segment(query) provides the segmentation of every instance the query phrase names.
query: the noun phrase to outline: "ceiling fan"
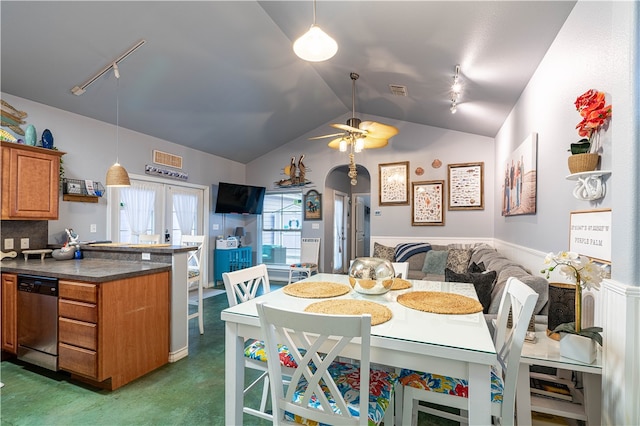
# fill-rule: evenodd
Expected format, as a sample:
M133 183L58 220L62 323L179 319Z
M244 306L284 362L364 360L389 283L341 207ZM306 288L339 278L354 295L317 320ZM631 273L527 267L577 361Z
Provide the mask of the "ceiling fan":
M338 149L342 152L349 150L349 156L350 160L349 169L349 174L352 186L357 184L356 176L357 176L354 153L360 152L364 149L384 148L388 143L389 139L399 133L398 129L394 126L372 121L362 121L355 117L355 82L359 78L359 74L351 71L350 76L352 83L352 117L344 124L332 123L332 127L342 130L342 133L336 133L308 138L311 140L321 139L333 137L334 139L329 142L328 146L334 149Z

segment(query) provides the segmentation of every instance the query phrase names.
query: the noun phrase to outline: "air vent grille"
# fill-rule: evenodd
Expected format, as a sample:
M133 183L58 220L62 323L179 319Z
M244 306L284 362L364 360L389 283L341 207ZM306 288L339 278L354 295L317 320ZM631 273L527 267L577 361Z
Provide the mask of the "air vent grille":
M406 86L398 85L394 84L390 84L389 87L392 94L398 96L407 96L407 90Z
M153 150L153 162L156 164L162 165L175 168L182 169L183 158L180 156L156 150Z

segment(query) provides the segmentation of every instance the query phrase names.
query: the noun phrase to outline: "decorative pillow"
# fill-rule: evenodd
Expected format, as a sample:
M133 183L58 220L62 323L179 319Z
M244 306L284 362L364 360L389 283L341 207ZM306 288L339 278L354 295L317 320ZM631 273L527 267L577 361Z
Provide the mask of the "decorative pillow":
M395 248L395 256L396 262L406 262L411 257L418 253L427 252L432 249L430 243L406 243L404 244L398 244Z
M491 294L497 275L496 271L486 271L482 273L467 273L459 274L446 267L445 272L445 281L448 282L472 283L475 287L478 298L483 307L483 313L488 313L489 307L491 303Z
M385 259L391 262L395 262L395 248L387 246L374 242L374 248L373 257Z
M448 256L449 252L444 250L442 251L435 250L431 250L426 253L424 264L422 270L426 274L444 275Z
M471 249L449 249L449 252L446 267L457 273L466 273L470 262L472 251Z
M486 271L486 268L483 262L477 263L472 261L467 270L468 273L481 273Z

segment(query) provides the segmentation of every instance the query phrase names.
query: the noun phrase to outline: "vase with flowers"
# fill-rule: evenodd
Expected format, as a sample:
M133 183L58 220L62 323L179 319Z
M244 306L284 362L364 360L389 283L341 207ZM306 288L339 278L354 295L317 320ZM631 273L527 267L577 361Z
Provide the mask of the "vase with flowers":
M605 98L606 93L591 89L586 92L577 98L574 104L582 119L576 127L579 135L583 138L569 146L572 154L568 160L569 169L571 173L575 173L595 170L597 166L599 158L599 153L601 149L600 138L600 133L607 125L612 114L612 105L606 105Z
M589 363L594 362L596 350L595 342L602 346L602 327L594 327L582 328L582 289L599 290L600 284L605 275L604 269L585 256L581 256L574 252L561 251L557 253L549 253L545 258L545 268L540 271L545 274L548 280L550 272L558 268L561 275L565 276L575 283L575 320L571 322L558 325L553 331L562 335L561 341L561 355ZM582 348L576 350L576 346ZM580 340L587 339L587 341Z

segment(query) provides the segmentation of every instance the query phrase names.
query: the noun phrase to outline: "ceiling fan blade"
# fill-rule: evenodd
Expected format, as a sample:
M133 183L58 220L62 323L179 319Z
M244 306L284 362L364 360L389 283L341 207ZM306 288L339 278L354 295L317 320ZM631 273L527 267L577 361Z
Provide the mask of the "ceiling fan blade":
M369 135L375 138L388 139L396 135L399 131L396 127L377 122L369 121L365 121L360 124L360 129L366 131L368 135Z
M376 138L369 135L367 135L364 139L364 149L373 149L380 148L384 147L388 145L388 139L382 138Z
M324 135L320 136L313 137L307 138L310 140L315 140L332 137L339 136L343 135L343 133L335 133L333 134Z
M356 133L364 133L367 131L361 129L346 125L347 124L341 124L333 123L335 124L330 124L330 126L349 132Z

